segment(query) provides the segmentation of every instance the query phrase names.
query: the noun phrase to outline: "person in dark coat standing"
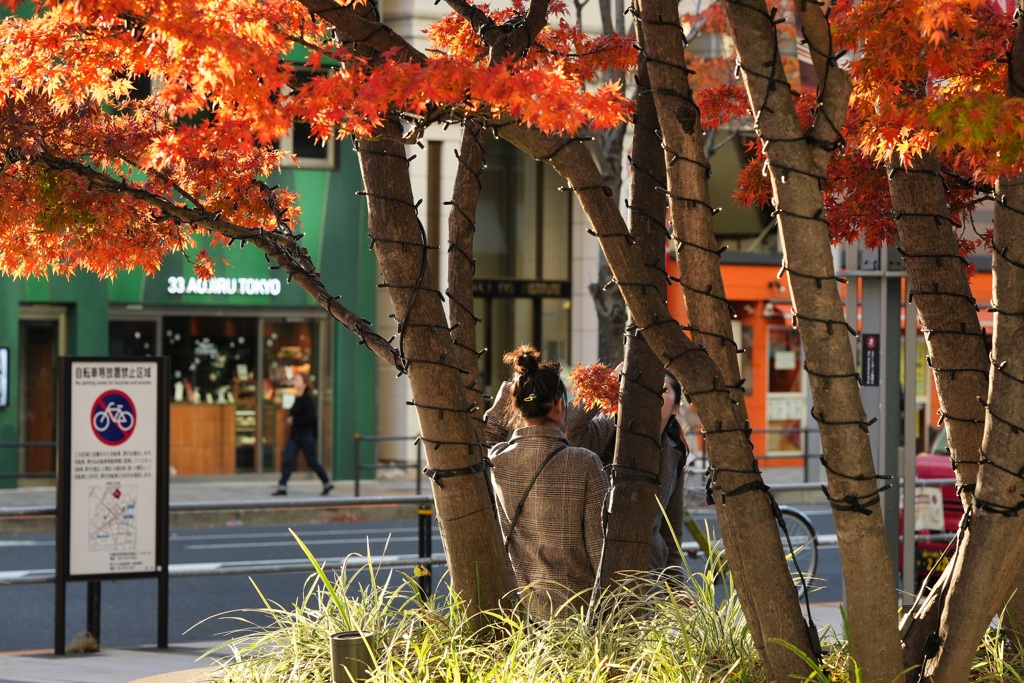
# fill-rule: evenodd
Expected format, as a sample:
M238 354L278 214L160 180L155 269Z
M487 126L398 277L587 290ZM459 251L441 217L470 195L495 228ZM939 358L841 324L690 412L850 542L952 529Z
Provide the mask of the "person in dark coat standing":
M322 495L327 495L335 486L317 459L316 450L318 415L313 389L308 373L300 372L293 377L293 386L296 392L296 399L286 420L290 428L290 433L282 454L282 471L278 486L273 495L287 495L287 484L293 470L297 453L301 449L307 463L311 470L315 472L323 484Z
M537 350L524 346L504 356L517 372L510 389L512 417L520 425L507 441L496 444L489 453L492 480L503 536L522 597L534 617L562 616L585 608L598 574L603 540L601 512L609 485L598 455L586 449L570 446L562 429L565 412L566 391L556 363L540 364Z

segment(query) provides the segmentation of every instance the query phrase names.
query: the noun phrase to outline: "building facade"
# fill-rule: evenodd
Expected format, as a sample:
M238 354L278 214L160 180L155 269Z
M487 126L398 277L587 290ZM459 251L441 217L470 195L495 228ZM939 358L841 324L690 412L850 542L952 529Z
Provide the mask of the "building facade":
M261 251L235 247L210 247L217 275L206 282L196 277L186 254L168 255L157 275L150 278L135 270L104 282L87 273L65 278L16 280L0 277L0 348L6 349L6 404L0 410L0 486L11 486L19 479L53 477L57 362L59 356L168 356L170 360L170 453L172 473L182 476L277 472L286 431L285 417L295 396L290 382L296 372L309 372L316 384L321 417L320 456L337 477L351 473L354 434L375 432L375 371L354 336L339 326L296 285L287 283L279 271L269 269ZM373 319L377 272L366 234L366 205L354 194L361 186L357 161L349 145L299 149L301 167L286 166L272 182L296 190L301 196L303 243L320 266L326 287L353 311Z

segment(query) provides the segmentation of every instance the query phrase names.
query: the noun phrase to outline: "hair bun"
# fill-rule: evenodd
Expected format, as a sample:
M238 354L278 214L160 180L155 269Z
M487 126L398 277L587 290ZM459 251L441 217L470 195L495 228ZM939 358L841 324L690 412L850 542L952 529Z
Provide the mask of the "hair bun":
M539 352L534 347L527 345L523 345L514 350L504 354L503 359L505 363L512 366L514 371L519 374L524 375L533 373L540 366L539 357Z

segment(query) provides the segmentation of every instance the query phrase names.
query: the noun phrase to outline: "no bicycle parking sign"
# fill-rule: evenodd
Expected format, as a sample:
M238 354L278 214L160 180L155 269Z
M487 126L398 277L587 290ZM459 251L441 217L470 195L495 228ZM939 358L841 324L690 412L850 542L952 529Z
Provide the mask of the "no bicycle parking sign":
M90 615L98 629L99 581L108 578L158 578L158 644L166 648L167 637L168 433L167 358L62 358L60 363L58 451L58 487L55 652L63 655L67 581L89 581Z

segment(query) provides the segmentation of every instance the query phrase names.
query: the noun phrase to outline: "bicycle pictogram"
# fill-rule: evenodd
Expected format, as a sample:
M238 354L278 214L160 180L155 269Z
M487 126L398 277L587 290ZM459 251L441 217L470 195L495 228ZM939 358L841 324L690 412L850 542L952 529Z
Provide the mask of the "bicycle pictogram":
M118 390L109 390L100 395L95 401L92 411L92 425L93 432L99 440L108 445L119 445L127 440L133 432L136 422L136 410L134 404L128 395Z

